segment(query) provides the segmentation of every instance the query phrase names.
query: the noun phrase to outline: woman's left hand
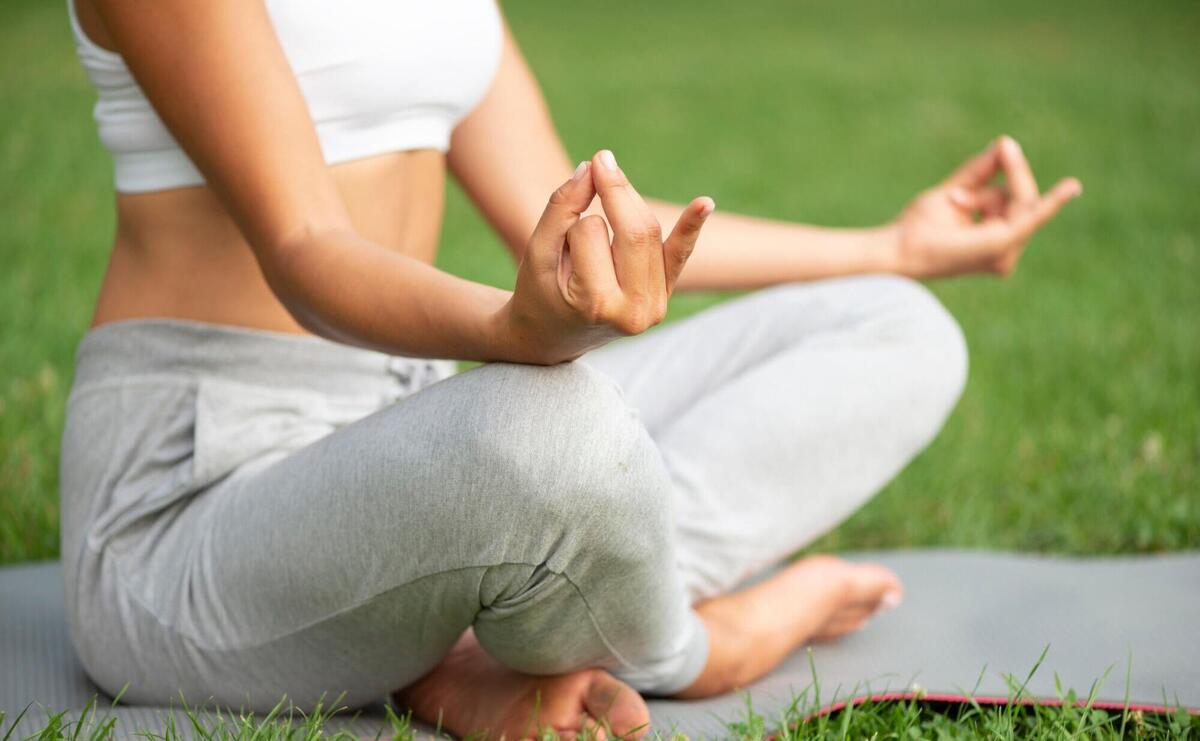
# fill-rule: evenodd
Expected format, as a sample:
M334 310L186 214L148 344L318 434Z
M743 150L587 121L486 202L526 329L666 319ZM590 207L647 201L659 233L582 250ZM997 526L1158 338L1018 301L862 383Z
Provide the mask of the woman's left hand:
M1039 192L1033 173L1017 142L1003 135L980 154L970 159L943 182L917 196L894 223L899 272L919 279L976 272L988 272L1005 276L1012 273L1030 237L1069 201L1081 194L1083 185L1075 178L1062 179L1042 197ZM1007 181L1002 185L989 182L1001 171Z

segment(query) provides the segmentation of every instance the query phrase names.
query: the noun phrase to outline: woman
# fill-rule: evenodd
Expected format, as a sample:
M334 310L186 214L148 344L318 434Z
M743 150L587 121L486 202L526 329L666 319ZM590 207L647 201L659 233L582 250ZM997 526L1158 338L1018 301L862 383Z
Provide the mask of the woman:
M341 694L353 705L394 692L418 714L460 734L522 735L532 720L567 731L595 721L627 733L648 719L639 691L693 698L720 693L755 679L804 642L843 635L901 599L901 583L887 569L815 556L746 589L735 588L847 517L932 439L962 390L967 360L956 323L913 278L1013 269L1030 235L1081 188L1067 179L1042 197L1016 142L1002 137L880 229L835 230L718 214L707 197L682 207L641 197L607 150L572 169L521 54L492 3L306 2L68 0L80 58L98 91L98 133L114 157L118 228L91 329L80 345L62 453L63 547L72 638L92 678L131 701L164 702L178 696L265 709L286 693L301 706ZM512 293L455 278L432 267L448 167L521 262ZM641 337L661 319L673 290L770 287ZM460 375L446 359L492 361Z

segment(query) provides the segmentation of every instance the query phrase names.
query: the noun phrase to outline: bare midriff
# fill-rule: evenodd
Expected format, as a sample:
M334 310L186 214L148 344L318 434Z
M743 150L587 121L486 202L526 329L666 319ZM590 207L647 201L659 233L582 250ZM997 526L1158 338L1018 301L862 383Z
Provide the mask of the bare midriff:
M294 333L305 333L274 295L262 275L251 248L217 197L206 187L189 187L149 193L117 195L117 228L109 265L102 286L91 326L135 318L168 317ZM444 203L445 157L435 149L386 153L329 167L357 233L365 239L425 262L432 262L436 254Z

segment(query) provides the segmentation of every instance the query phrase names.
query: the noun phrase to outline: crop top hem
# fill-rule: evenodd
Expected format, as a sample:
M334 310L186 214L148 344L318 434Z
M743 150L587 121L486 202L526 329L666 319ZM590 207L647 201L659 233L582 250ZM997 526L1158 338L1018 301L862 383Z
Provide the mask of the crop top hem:
M348 121L346 126L331 121L318 127L323 134L332 129L338 129L336 136L320 136L325 163L332 165L392 152L426 149L448 152L450 133L446 119L434 113L421 116L410 115L397 116L393 121L361 128ZM206 185L206 179L181 148L114 153L114 186L117 193L132 194Z

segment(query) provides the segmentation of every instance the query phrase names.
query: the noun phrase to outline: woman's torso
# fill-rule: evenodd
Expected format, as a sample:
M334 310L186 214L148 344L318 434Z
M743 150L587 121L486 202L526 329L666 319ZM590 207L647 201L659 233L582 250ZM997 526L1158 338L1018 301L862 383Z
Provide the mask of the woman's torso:
M472 88L446 91L446 101L440 100L441 91L427 79L436 71L387 69L412 64L414 39L372 29L373 39L354 38L370 25L372 7L398 12L377 0L360 0L359 17L346 20L326 35L328 6L310 0L268 1L280 42L294 67L325 147L331 175L358 232L371 241L428 263L435 258L442 217L448 116L463 116L463 101L477 102L490 79L498 49L499 24L494 7L473 9L474 37L462 28L438 29L441 36L433 39L430 28L423 32L429 43L446 47L459 37L471 43L475 69L442 69L443 85ZM98 299L92 326L133 318L171 317L289 332L304 332L266 286L249 245L212 191L202 184L185 183L180 187L137 187L121 186L123 162L117 164L117 226L110 263ZM142 101L119 57L110 51L113 46L88 0L76 0L81 55L94 65L89 74L102 92L97 109L101 137L118 158L132 136L162 137L161 124L148 110L131 126L104 120L105 96L133 99L112 101L117 115ZM366 144L331 130L359 115L372 123L393 115L412 119L396 121L395 147L378 145L389 133L376 131ZM438 52L462 58L461 50L442 48ZM430 15L418 2L411 13ZM424 22L447 20L423 17Z
M101 287L92 323L93 327L119 320L149 317L170 317L288 332L304 332L269 289L258 267L253 252L222 205L206 186L132 195L117 194L117 228L109 264ZM444 156L433 149L383 154L330 167L331 173L358 233L382 246L430 263L436 255L443 206Z

